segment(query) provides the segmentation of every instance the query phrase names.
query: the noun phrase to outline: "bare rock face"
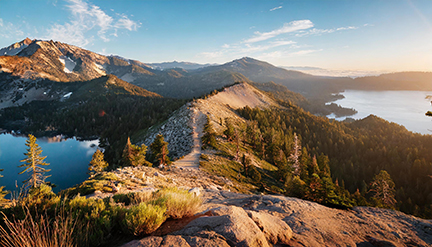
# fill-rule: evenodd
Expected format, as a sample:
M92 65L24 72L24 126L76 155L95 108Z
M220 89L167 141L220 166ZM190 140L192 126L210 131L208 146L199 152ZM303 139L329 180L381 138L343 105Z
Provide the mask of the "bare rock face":
M276 243L284 244L288 244L293 234L291 228L283 221L279 218L271 215L267 213L257 212L248 210L247 212L249 216L255 223L265 235L267 240L272 244L278 244Z
M139 247L156 246L160 246L163 240L163 238L162 237L150 236L152 237L147 237L140 240L134 240L122 246L123 247Z
M148 246L154 247L165 246L215 246L339 246L366 247L432 246L432 221L418 218L393 210L365 207L356 207L350 210L333 209L311 202L291 197L263 195L248 195L235 193L222 190L202 190L202 197L205 202L202 208L209 216L203 216L192 221L182 229L162 237L148 237L141 240L132 242L123 247Z
M209 238L195 237L175 235L169 235L162 237L152 236L144 238L140 240L135 240L128 243L121 247L166 247L170 246L181 247L231 247L225 241L219 238Z
M223 236L230 243L237 246L269 246L265 235L255 223L242 208L234 206L223 206L211 210L213 215L208 217L202 217L195 220L190 223L183 229L175 233L176 234L191 236L200 236L203 232L203 230L208 231L212 231Z
M149 131L149 135L145 139L143 143L147 146L150 146L155 139L158 134L162 134L164 136L164 140L168 142L168 147L171 157L178 158L182 156L186 155L191 152L193 144L192 133L192 129L189 125L190 118L191 112L188 105L184 105L179 109L175 112L172 115L165 123L160 126L156 127L152 127Z

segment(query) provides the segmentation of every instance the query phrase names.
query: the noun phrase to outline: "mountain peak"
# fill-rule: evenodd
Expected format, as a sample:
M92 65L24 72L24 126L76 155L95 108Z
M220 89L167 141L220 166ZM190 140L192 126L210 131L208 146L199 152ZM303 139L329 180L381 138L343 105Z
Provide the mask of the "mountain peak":
M19 42L14 43L7 47L0 49L0 56L4 56L4 55L8 56L12 56L16 55L24 49L28 47L33 41L27 37L25 39Z
M28 45L34 41L29 38L27 36L23 41L19 42L24 44L27 45Z

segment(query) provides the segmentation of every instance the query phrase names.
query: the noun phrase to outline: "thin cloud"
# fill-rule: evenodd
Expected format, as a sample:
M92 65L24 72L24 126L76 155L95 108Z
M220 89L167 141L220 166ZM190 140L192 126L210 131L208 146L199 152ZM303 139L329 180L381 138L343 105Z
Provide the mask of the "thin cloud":
M308 50L302 50L294 52L286 51L275 51L267 53L263 53L259 58L275 58L290 57L294 57L303 56L323 51L322 49L318 49L312 50L314 49L310 49Z
M273 11L283 8L283 6L279 6L274 8L273 8L268 11Z
M306 29L312 28L314 25L310 20L297 20L299 21L294 21L287 23L284 24L283 27L269 32L265 32L263 33L259 32L255 32L255 36L244 41L244 43L253 43L270 39L275 37L279 35L293 32Z
M121 20L120 18L114 26L115 28L122 29L122 28L126 29L130 31L135 31L139 28L139 24L136 22L131 20L125 15L121 15Z
M92 32L96 32L98 38L106 42L110 41L107 35L117 36L117 31L123 29L131 31L136 31L140 26L141 24L129 19L128 16L116 14L115 17L109 15L103 11L100 7L82 0L67 0L69 4L65 6L71 12L70 21L64 24L60 24L56 23L48 30L47 39L59 40L65 42L72 43L79 46L85 46L96 39Z
M245 44L245 46L242 50L241 48L240 51L246 53L252 52L265 51L274 48L282 46L291 45L297 43L293 41L273 41L275 42L270 42L266 45L263 45L253 46L249 44Z
M359 28L354 26L349 26L347 27L343 27L328 29L318 29L314 28L306 31L300 32L296 34L297 37L301 37L315 35L319 35L332 33L340 31L349 30L354 30Z

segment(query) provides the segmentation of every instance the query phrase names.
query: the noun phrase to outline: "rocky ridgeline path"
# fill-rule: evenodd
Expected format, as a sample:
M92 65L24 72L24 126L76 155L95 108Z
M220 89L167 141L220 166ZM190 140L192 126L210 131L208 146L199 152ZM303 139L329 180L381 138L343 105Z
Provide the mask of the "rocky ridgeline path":
M189 138L190 147L181 151L187 155L174 163L176 167L172 167L165 171L147 167L137 168L127 168L117 171L117 175L126 180L138 171L145 173L131 179L143 183L134 190L153 190L165 186L176 186L187 189L201 196L204 202L200 213L175 230L167 233L147 237L127 243L123 247L147 246L151 247L168 246L273 246L358 246L362 247L375 246L432 246L432 221L421 219L392 210L364 207L356 207L350 210L333 209L311 202L295 198L271 195L248 195L229 192L236 189L231 181L191 167L197 167L201 150L202 129L207 115L218 133L224 129L220 119L233 118L239 121L243 121L233 110L247 105L251 107L271 105L273 102L247 84L240 84L229 88L207 99L188 103L187 107L176 113L185 118L176 121L176 125L165 124L160 131L171 136L175 133L180 135L172 139ZM124 188L133 191L134 187ZM171 120L178 119L174 115ZM177 123L185 123L182 127ZM191 134L181 136L185 133Z
M150 129L150 133L143 143L148 146L153 142L157 134L161 133L169 144L170 155L179 159L174 162L174 165L184 167L195 168L199 168L199 160L201 153L201 138L203 134L203 128L207 120L206 116L208 116L214 129L219 133L224 131L223 121L227 118L236 119L236 121L245 121L238 116L234 109L241 108L245 106L254 107L258 106L264 107L275 104L272 100L248 84L237 84L205 99L199 99L189 103L182 107L171 116L164 124Z
M196 108L192 109L190 124L192 129L192 133L193 145L191 152L182 158L174 162L174 165L177 166L193 168L199 168L199 161L201 153L201 149L202 145L201 138L203 134L203 128L206 122L206 116L200 111Z

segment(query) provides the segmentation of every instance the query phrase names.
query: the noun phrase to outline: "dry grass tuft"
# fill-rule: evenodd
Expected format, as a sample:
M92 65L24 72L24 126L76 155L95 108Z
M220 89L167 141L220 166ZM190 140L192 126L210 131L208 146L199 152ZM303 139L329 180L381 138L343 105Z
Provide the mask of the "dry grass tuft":
M166 219L165 215L166 208L156 205L144 203L140 203L139 205L132 206L125 214L124 224L130 233L136 236L141 236L155 231Z
M73 238L73 234L77 226L77 221L74 221L71 215L66 215L63 209L54 219L49 220L48 216L38 215L33 216L27 208L25 218L21 220L14 219L10 220L3 213L5 228L0 225L0 245L6 247L14 247L18 246L23 247L64 247L77 246Z
M201 198L194 195L190 193L186 190L182 190L175 187L171 188L168 188L157 191L155 195L155 199L154 203L161 205L165 205L167 209L166 215L172 218L177 219L191 216L197 213L202 203Z

